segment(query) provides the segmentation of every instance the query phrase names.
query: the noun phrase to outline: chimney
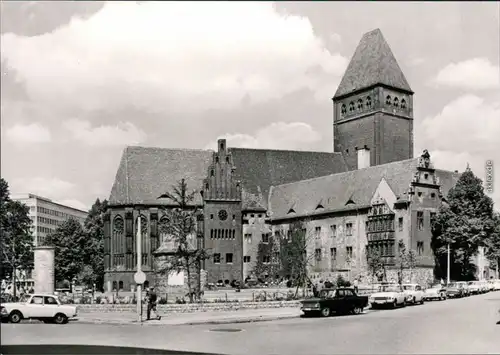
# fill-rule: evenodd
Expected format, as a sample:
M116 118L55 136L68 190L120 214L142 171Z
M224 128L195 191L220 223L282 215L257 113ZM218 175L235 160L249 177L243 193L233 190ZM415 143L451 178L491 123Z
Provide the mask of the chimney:
M362 169L370 167L370 150L365 144L364 147L360 148L356 147L357 155L357 167L358 169Z

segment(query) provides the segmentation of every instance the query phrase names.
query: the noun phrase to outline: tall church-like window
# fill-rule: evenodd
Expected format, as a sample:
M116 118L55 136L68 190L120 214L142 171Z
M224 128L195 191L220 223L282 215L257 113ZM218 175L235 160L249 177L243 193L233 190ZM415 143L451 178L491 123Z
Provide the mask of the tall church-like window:
M355 110L354 102L350 102L349 105L349 111L351 112Z
M363 108L363 103L361 99L359 99L358 102L357 106L358 110L362 110Z
M395 97L393 102L393 106L396 107L400 106L399 105L399 101L397 97Z
M406 108L406 103L405 99L402 99L401 102L401 108L404 109Z
M342 114L346 114L347 113L347 109L345 104L344 103L341 107L341 112Z
M391 101L392 103L391 98L391 97L389 94L386 98L386 105L391 105Z
M371 108L372 104L371 98L369 95L366 99L366 107Z

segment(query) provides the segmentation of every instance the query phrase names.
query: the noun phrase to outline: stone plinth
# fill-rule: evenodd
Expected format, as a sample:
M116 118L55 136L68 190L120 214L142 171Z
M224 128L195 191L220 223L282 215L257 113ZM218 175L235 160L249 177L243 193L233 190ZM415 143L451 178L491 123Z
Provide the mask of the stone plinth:
M34 248L34 273L33 271L34 281L35 285L34 286L36 293L47 293L51 294L54 293L55 281L55 268L54 261L55 255L55 251L54 247L44 246Z

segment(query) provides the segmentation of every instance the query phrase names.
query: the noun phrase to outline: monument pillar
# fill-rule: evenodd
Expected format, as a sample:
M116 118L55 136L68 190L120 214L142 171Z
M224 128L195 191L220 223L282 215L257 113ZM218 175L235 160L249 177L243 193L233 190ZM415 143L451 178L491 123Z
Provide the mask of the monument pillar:
M54 247L47 246L34 247L34 287L36 293L44 293L53 294L55 286L55 266L54 261L55 255L55 251Z

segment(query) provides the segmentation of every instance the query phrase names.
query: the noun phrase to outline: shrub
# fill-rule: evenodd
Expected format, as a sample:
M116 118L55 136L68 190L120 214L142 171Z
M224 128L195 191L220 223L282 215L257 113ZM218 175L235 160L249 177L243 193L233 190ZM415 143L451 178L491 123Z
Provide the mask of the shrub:
M161 305L166 304L168 303L168 302L167 298L161 297L158 302L158 304L163 304Z
M336 280L336 283L337 287L347 287L351 286L351 283L343 278L341 275L339 275Z

